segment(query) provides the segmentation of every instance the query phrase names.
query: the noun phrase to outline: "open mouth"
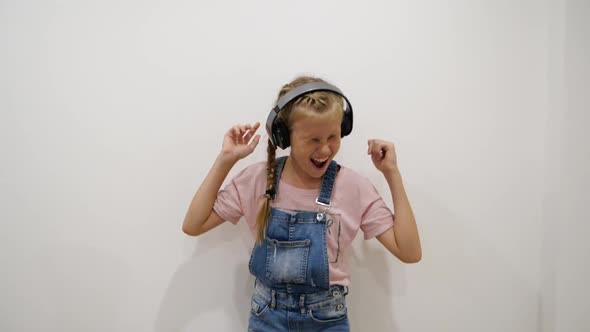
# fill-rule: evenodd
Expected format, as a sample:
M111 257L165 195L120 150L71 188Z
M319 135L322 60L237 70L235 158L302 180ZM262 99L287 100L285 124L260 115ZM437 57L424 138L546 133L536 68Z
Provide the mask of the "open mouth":
M322 169L327 163L329 158L322 159L318 159L310 158L311 162L319 169Z

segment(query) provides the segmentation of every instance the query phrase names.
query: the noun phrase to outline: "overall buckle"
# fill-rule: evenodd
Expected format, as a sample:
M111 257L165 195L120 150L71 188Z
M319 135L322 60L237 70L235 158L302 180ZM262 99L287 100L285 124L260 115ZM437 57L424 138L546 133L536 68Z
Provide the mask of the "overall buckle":
M331 207L331 202L327 204L320 201L319 202L319 197L317 197L315 202L318 207L317 210L318 211L316 217L317 221L321 221L322 220L324 216Z

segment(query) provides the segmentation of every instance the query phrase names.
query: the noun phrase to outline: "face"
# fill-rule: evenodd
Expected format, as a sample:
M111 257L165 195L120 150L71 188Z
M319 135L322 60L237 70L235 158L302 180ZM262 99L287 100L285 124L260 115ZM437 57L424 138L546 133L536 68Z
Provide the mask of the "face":
M290 157L292 166L298 178L309 183L316 183L324 174L328 166L339 150L341 139L341 117L337 111L331 110L321 114L310 114L304 111L300 114L294 114L293 123L290 131L291 149Z

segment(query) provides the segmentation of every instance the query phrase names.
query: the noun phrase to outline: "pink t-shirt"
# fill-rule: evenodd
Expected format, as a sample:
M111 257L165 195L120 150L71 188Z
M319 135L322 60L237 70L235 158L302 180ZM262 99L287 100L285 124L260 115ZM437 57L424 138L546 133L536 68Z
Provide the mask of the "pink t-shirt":
M376 189L367 178L346 167L341 167L335 179L331 201L332 205L328 213L328 229L327 236L329 264L330 284L350 285L350 275L348 265L348 250L359 229L363 231L365 241L381 234L393 226L393 214ZM257 214L263 202L262 196L266 189L266 162L260 162L247 167L235 176L218 194L214 207L215 212L222 218L235 224L243 217L247 223L253 236L256 236L256 220ZM313 190L296 188L281 180L275 200L271 202L272 207L289 212L302 211L318 211L315 201L319 194L319 190Z

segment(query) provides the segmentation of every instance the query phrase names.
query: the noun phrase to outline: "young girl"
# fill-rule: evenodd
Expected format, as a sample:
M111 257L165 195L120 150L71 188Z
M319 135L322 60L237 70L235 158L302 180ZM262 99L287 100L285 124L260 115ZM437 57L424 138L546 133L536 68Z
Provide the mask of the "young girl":
M194 236L202 234L221 224L225 220L236 224L243 216L256 240L249 262L249 270L256 279L251 305L249 331L350 331L345 299L350 281L348 265L348 250L359 229L363 231L365 240L375 237L397 258L406 263L418 262L421 258L421 247L417 228L411 207L405 192L392 143L374 139L368 141L368 153L377 169L382 172L390 188L395 212L395 224L393 214L368 179L343 166L337 164L334 159L340 147L341 137L348 135L352 129L352 107L339 89L320 79L301 76L282 88L276 105L269 115L266 126L269 136L267 161L254 164L239 172L224 189L220 188L230 170L236 162L252 153L259 142L260 135L255 135L260 123L233 126L225 135L222 150L191 202L183 224L183 232ZM289 157L275 158L276 147L286 148L291 146Z

